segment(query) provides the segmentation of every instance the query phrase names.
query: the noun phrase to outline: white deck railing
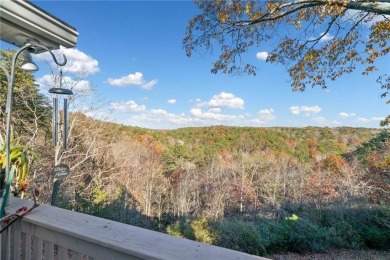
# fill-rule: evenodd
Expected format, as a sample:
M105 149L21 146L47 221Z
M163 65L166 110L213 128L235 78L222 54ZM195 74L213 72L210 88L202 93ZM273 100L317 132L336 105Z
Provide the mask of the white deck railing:
M258 257L227 249L175 237L169 235L132 226L100 218L45 205L40 205L27 215L11 225L9 229L1 234L1 259L50 259L99 259L106 260L111 259L115 260L124 259L178 259L182 260L193 259L221 259L225 260L232 259L263 259ZM32 202L11 197L9 205L6 210L7 214L15 213L22 206L32 207Z

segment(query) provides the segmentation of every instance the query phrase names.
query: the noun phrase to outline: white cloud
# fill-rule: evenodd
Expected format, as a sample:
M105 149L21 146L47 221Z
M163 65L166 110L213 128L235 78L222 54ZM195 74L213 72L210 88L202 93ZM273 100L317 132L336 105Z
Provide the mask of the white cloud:
M137 114L128 119L126 123L145 127L156 128L156 124L157 122L159 127L163 127L172 128L172 124L175 125L181 125L181 126L190 124L193 120L190 118L186 117L184 113L177 114L169 113L162 109L152 109L143 113Z
M357 118L357 120L358 122L366 124L367 123L374 122L378 123L378 122L383 120L386 118L382 117L372 117L370 118L361 117Z
M213 113L220 113L222 111L221 108L210 108L208 111L208 112Z
M306 114L308 116L314 113L319 113L322 109L318 106L292 106L288 109L290 109L291 113L295 115L299 115L302 112Z
M371 120L366 118L361 117L360 116L357 120L362 123L367 123Z
M266 60L268 56L268 52L257 52L256 54L256 58L260 60L266 61Z
M219 124L228 125L244 125L247 117L248 119L251 115L224 113L222 110L232 108L243 109L244 101L230 93L222 92L219 94L215 95L208 101L203 101L197 98L195 104L187 114L183 113L178 114L170 113L163 109L151 109L147 110L144 106L139 106L133 101L125 102L111 103L111 108L120 111L135 111L140 113L129 114L131 115L125 119L123 114L121 117L121 121L117 120L118 123L124 123L130 125L136 125L141 127L156 128L171 128L175 125L183 126L206 126ZM176 103L176 99L170 99L166 102L172 105ZM265 117L264 111L258 115Z
M314 41L315 41L319 39L319 42L326 42L333 39L334 37L335 36L329 33L322 32L319 36L314 37L314 36L311 37L307 40ZM318 38L322 37L321 38L321 39Z
M89 75L94 74L100 70L98 65L98 61L92 57L77 49L71 48L65 48L61 46L59 50L52 51L55 55L57 60L61 63L63 59L62 53L67 57L67 62L65 66L61 67L63 71L74 74L78 76L85 76ZM52 66L56 66L51 56L47 51L45 53L34 55L36 59L42 60L46 60L50 61Z
M272 108L270 109L263 109L258 112L259 115L263 117L272 118L273 120L274 116L273 114L274 110Z
M201 115L202 113L202 112L201 108L192 108L190 111L191 114L196 117Z
M201 108L192 108L190 111L191 116L192 116L195 118L207 120L216 121L222 122L220 121L226 121L227 123L232 120L242 119L245 116L239 115L231 115L223 114L215 112L210 111L210 110L206 112L203 112Z
M168 114L165 110L161 109L151 109L150 112L151 114L158 115L166 115Z
M384 117L372 117L371 120L376 121L381 121L385 119Z
M159 82L156 80L152 80L142 85L142 88L145 89L149 90L150 89Z
M203 101L198 98L194 100L196 103L194 107L192 107L187 115L183 113L177 114L170 113L162 109L151 109L142 113L138 113L127 120L127 123L141 125L144 127L150 127L155 128L154 124L158 124L159 127L167 126L171 128L173 124L183 126L203 126L216 124L233 125L241 125L246 117L247 116L239 114L230 114L222 113L223 109L235 108L236 109L243 109L244 101L230 93L222 92L219 94L215 95L208 101ZM171 99L166 101L170 104L176 103L176 99Z
M145 89L151 89L156 83L157 85L157 80L152 80L146 83L141 72L135 72L134 74L130 74L126 76L124 76L120 78L108 78L108 83L113 86L122 86L135 85L140 86Z
M76 92L82 93L80 92L87 94L91 91L91 85L89 81L85 80L75 80L72 78L68 76L64 76L62 79L62 87L67 89L71 89L73 92L78 93ZM59 78L58 76L48 75L44 75L43 77L36 79L36 82L42 90L48 90L53 87L60 87Z
M216 95L215 94L207 104L210 107L215 108L219 107L220 108L228 108L243 109L244 104L244 100L238 97L235 97L235 95L230 93L222 92L220 94Z
M320 40L320 42L325 42L333 39L335 37L331 34L329 33L323 34L325 33L321 33L321 37L322 37Z
M327 122L327 119L323 117L319 117L321 116L317 117L314 117L313 120L314 121L318 123L323 124Z
M317 117L312 118L313 121L322 126L337 125L338 125L341 123L335 120L329 120L324 117L319 116Z
M144 84L143 74L139 72L134 73L136 74L130 74L126 76L119 78L114 79L110 78L108 79L108 83L113 86L117 86L136 85L140 85Z
M338 116L341 118L347 118L357 116L355 115L357 114L353 113L340 112Z
M263 124L267 122L275 120L274 110L272 108L270 109L263 109L259 111L258 111L257 115L258 114L257 118L254 119L250 122L257 124Z
M111 108L117 111L122 112L140 112L145 111L146 107L143 105L138 105L135 101L129 100L131 101L123 102L116 102L110 103Z
M86 115L95 119L104 121L109 122L109 121L111 122L115 121L115 118L113 116L113 114L108 112L101 108L93 109L92 110L88 107L89 108L85 107L87 108L82 108L81 111Z
M292 114L297 115L299 115L301 111L299 106L293 106L289 108Z

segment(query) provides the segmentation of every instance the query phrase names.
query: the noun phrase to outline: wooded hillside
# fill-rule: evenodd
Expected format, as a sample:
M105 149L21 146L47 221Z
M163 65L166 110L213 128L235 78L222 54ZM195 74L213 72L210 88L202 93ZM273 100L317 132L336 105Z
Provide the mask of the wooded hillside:
M201 128L186 128L174 130L153 130L118 125L94 120L80 114L73 114L71 119L74 129L69 142L70 149L63 155L62 162L68 164L72 170L71 175L61 183L59 206L86 213L183 237L259 255L281 251L316 252L329 250L333 248L366 248L389 249L390 239L389 207L390 197L390 134L385 130L341 127L337 128L259 128L218 126ZM42 199L49 203L52 183L48 168L43 167L37 181L43 186ZM42 155L42 165L49 165L50 156Z

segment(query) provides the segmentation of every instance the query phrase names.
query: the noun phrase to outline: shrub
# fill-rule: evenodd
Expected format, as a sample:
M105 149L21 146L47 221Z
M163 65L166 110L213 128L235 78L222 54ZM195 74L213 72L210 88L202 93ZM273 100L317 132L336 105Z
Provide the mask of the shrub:
M330 242L332 247L341 248L352 248L356 249L360 248L363 244L363 240L362 240L361 236L354 226L344 220L341 220L335 223L334 223L332 227L330 227Z
M204 217L197 217L191 224L192 229L195 240L204 243L209 244L213 244L215 240L216 237L213 230L210 226L209 221Z
M292 217L285 219L283 225L286 230L283 234L288 234L287 240L288 248L289 250L299 252L323 252L329 249L330 246L328 238L330 237L329 229L319 226L306 219L299 218L292 216Z
M181 220L177 221L173 224L167 226L166 231L168 234L173 236L195 240L194 232L188 220Z
M390 231L389 226L390 212L389 208L383 207L377 207L379 208L367 209L355 210L354 214L352 214L348 220L348 223L350 223L359 235L363 244L370 248L385 250L390 250Z
M269 244L267 248L267 253L269 253L286 252L288 249L288 241L289 233L288 229L284 226L282 222L278 222L277 220L273 220L268 223L270 236L269 237Z
M245 252L250 254L259 255L264 255L266 252L266 248L269 243L269 230L267 225L257 225L252 222L245 222L238 220L232 220L228 221L225 221L219 224L218 228L219 234L218 240L216 242L217 245L239 251Z
M184 237L181 232L180 227L180 223L178 222L174 223L176 224L169 225L167 226L166 231L167 234L177 237Z
M385 250L389 250L390 248L390 230L388 229L384 229L373 225L368 228L368 229L364 230L365 235L364 236L364 241L368 247L376 249Z

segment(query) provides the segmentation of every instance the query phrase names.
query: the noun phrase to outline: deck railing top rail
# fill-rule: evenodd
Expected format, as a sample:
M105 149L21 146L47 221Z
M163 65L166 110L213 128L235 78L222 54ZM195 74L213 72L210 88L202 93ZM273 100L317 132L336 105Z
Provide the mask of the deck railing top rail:
M219 259L261 259L261 258L243 253L172 236L165 234L92 216L46 205L40 205L29 214L13 224L11 230L3 233L1 238L2 249L13 250L14 254L25 255L25 260L29 257L42 254L42 247L36 247L38 243L48 244L43 246L46 250L45 255L49 251L48 246L55 247L54 251L62 250L67 259L70 251L80 255L86 255L94 259ZM23 206L32 207L32 202L11 197L9 205L6 210L8 214L13 213ZM17 242L21 239L25 240L24 245L12 246L12 240ZM26 248L33 248L36 252L26 252ZM59 260L58 252L54 252ZM22 250L22 254L16 252ZM29 243L35 244L32 247Z

